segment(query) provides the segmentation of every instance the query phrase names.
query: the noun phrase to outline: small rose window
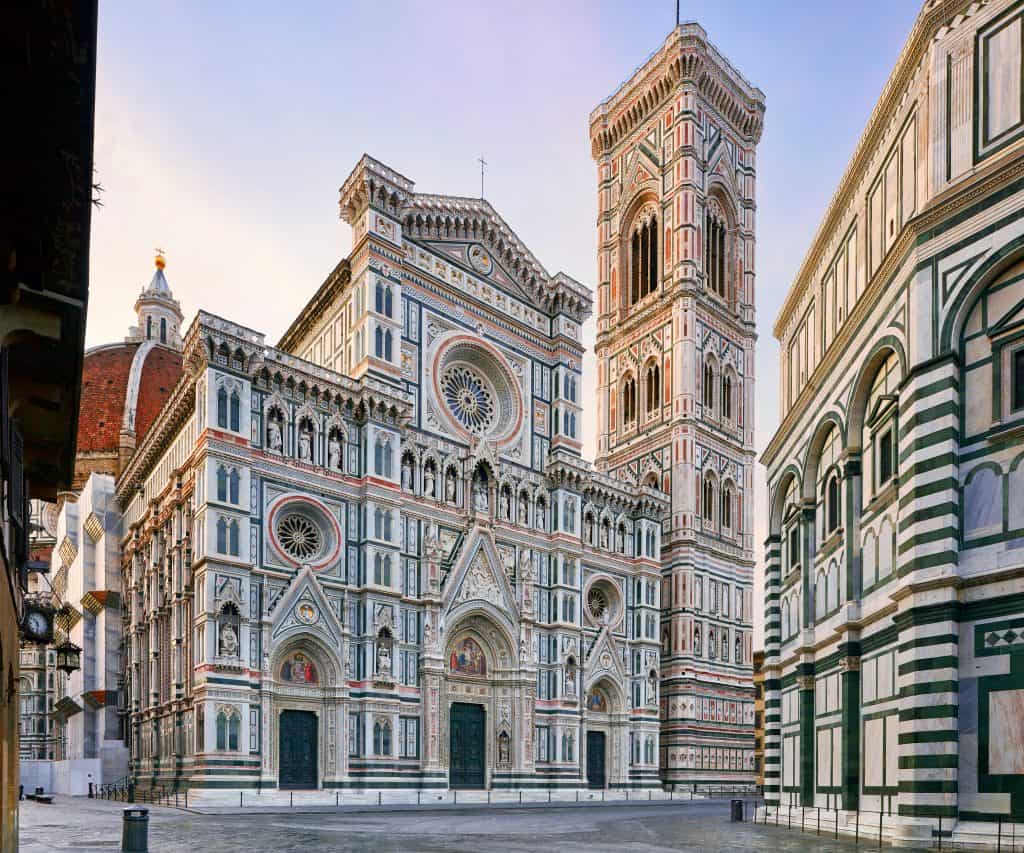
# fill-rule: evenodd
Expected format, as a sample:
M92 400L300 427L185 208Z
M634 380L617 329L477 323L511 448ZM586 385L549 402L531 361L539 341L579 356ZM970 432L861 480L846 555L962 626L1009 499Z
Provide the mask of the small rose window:
M310 560L319 554L323 546L323 537L319 528L312 520L303 514L295 513L290 513L282 516L278 521L275 532L279 545L289 556L298 561Z

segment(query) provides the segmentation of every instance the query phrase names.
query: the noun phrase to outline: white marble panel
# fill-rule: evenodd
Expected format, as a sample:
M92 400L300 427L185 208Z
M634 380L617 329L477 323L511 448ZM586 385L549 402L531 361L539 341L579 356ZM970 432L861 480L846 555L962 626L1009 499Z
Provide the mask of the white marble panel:
M989 693L989 774L1024 774L1024 690L1017 689Z

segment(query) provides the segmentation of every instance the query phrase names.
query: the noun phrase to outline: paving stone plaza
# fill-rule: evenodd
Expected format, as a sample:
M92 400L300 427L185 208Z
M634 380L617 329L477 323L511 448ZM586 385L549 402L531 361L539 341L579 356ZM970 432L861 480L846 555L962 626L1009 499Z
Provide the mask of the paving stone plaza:
M729 799L714 799L646 804L623 803L594 807L569 804L526 808L459 808L408 811L318 812L312 808L237 810L229 814L206 815L150 805L150 853L175 853L197 850L213 853L248 850L313 853L317 851L403 851L523 852L540 850L588 853L628 850L632 853L660 853L664 851L760 851L836 853L857 848L852 842L743 823L729 823ZM21 853L108 853L119 844L122 803L59 797L52 806L22 803Z

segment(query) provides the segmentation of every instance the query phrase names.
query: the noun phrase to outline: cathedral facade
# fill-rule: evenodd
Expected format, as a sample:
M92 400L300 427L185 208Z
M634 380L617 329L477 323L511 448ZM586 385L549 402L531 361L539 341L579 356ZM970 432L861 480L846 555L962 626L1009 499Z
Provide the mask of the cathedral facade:
M122 519L123 604L127 629L125 672L132 775L142 784L230 788L407 788L658 787L662 522L669 502L661 489L598 473L580 456L582 325L592 310L589 290L565 274L550 274L485 200L416 193L411 181L368 156L361 159L341 189L341 215L353 227L353 251L329 276L275 348L258 332L201 311L183 336L183 375L116 482Z
M764 97L712 45L699 24L677 26L660 49L591 114L590 133L598 174L597 400L598 470L619 481L662 490L671 500L664 522L661 574L661 768L665 783L752 783L754 776L752 653L755 281L754 253L756 154L765 108Z
M780 427L764 453L770 492L765 588L765 785L768 804L885 812L883 834L929 843L940 830L949 840L995 844L999 825L1024 809L1024 745L1021 741L1024 599L1024 254L1024 115L1022 105L1024 9L1019 1L924 3L782 309L773 331L781 345Z

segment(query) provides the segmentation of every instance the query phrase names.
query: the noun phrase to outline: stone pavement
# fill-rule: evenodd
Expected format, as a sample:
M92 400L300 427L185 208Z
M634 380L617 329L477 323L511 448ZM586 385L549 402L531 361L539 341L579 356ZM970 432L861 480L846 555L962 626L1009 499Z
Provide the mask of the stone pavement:
M490 851L569 853L699 851L714 853L721 851L792 853L835 853L857 849L853 843L744 823L729 823L729 800L698 800L690 802L600 805L536 805L530 808L445 806L408 810L343 811L295 809L289 814L276 809L206 815L157 806L145 806L150 809L150 853L228 853L254 851L317 853L321 851L392 853L456 851L483 853ZM50 807L27 801L21 807L21 853L108 853L119 850L121 812L125 804L58 796Z

